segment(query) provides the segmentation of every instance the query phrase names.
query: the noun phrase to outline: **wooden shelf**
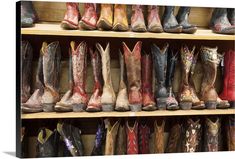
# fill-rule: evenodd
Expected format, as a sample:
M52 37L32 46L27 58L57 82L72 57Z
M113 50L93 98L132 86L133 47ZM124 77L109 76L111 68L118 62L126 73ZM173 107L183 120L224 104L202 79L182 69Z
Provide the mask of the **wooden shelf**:
M21 28L21 34L26 35L49 35L70 36L75 36L96 37L107 37L128 38L143 38L164 39L183 39L204 40L235 40L235 36L233 35L214 34L211 30L207 29L198 29L196 33L194 34L187 34L179 33L181 34L167 33L152 33L148 32L142 33L133 32L129 31L125 32L103 31L93 30L95 31L91 31L71 30L64 30L61 28L59 23L37 23L39 24L35 24L35 26L30 28Z
M50 119L57 118L91 118L110 117L138 117L157 116L178 116L197 115L226 115L231 114L235 115L235 109L222 109L210 110L204 109L206 110L179 110L175 111L163 110L159 110L148 112L144 111L138 112L95 112L91 113L87 112L67 112L63 113L51 112L45 112L26 114L22 114L21 117L23 119L47 119L52 118Z

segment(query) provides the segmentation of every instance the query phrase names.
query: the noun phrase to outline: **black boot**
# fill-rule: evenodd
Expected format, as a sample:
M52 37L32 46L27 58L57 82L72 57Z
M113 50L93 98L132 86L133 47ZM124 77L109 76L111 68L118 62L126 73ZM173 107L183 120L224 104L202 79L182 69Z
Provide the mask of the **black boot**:
M179 25L177 21L175 16L174 15L174 8L176 7L170 6L166 6L164 12L162 21L163 27L165 32L174 33L178 33L182 32L182 26Z
M233 8L228 8L227 11L227 16L229 21L231 25L235 25L235 9Z
M21 1L21 27L32 27L37 20L38 19L37 16L36 12L33 6L32 1Z
M180 7L180 8L176 17L177 20L179 24L183 27L182 30L183 33L188 33L192 34L196 32L197 28L196 26L191 24L188 22L188 18L190 13L191 8L189 7Z
M103 155L102 152L102 146L104 142L105 136L105 129L104 124L102 121L98 126L97 132L96 133L95 142L91 155L94 156Z

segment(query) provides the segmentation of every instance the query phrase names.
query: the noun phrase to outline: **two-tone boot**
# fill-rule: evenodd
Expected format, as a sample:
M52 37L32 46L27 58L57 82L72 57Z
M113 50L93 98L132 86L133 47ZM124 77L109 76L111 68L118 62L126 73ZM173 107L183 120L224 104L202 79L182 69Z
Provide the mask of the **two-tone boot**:
M234 26L235 24L235 9L233 8L227 8L227 16L229 21L232 26Z
M148 5L148 31L150 32L154 32L159 33L163 32L163 27L162 29L161 21L159 15L159 10L158 6L154 5L150 5L149 7Z
M142 79L141 77L142 83L142 93L143 105L142 109L147 111L151 111L156 110L156 103L154 102L154 98L152 88L152 63L151 56L150 54L146 54L141 57L141 73Z
M104 83L103 88L103 92L101 98L102 110L106 112L113 111L114 109L114 105L116 100L116 96L114 91L112 82L110 66L110 47L109 42L104 50L102 46L98 43L97 42L96 47L99 52L101 56L102 66L102 72Z
M228 122L226 132L227 130L227 142L228 150L231 151L235 151L235 120L234 115L232 115L228 117Z
M21 4L21 27L33 27L34 23L38 20L38 17L33 5L32 1L22 1L20 2Z
M114 7L114 20L113 27L112 29L116 31L127 31L128 29L127 11L127 6L124 4L115 4Z
M140 123L138 129L138 136L139 150L139 154L148 154L150 150L149 147L150 131L150 130L149 126L145 123Z
M140 41L138 41L135 45L132 51L129 49L127 45L123 42L124 57L125 61L127 74L128 88L128 95L130 110L133 111L141 111L142 107L142 103L141 84L141 52L142 42Z
M111 4L101 4L101 8L99 20L97 22L97 28L101 30L111 30L113 26L113 5Z
M154 44L151 46L151 50L153 58L154 67L155 73L155 78L157 79L155 93L155 99L157 102L158 109L162 110L166 109L166 100L168 96L166 86L165 80L166 80L167 59L169 43L166 43L161 50L159 47Z
M96 156L104 154L102 152L102 146L105 140L105 129L103 121L100 121L102 122L98 124L98 126L95 139L95 143L93 149L91 153L92 156Z
M115 155L125 155L126 153L127 139L125 127L125 124L121 123L120 124L120 125L118 129L117 140L116 139L117 143L116 141Z
M132 10L131 23L131 27L132 31L137 32L144 32L146 31L146 27L143 13L143 6L141 5L132 5Z
M138 142L138 125L139 125L137 120L133 121L126 121L126 126L127 142L127 154L137 154L139 153Z
M116 102L115 109L115 110L120 111L127 111L131 108L129 108L129 104L127 92L127 87L125 82L126 80L126 74L125 67L124 56L121 52L120 50L119 53L120 69L120 78L119 89Z
M96 9L97 8L95 3L85 3L84 6L84 13L80 21L79 22L79 28L85 30L94 30L96 29L96 25L98 18L97 16Z
M165 124L165 120L163 119L156 119L154 122L154 139L155 143L154 148L154 153L164 153L165 144L164 143L164 136Z
M79 8L77 7L80 6L76 3L68 2L66 4L66 10L64 18L62 22L61 23L61 27L64 29L78 29L79 25L78 23L80 18Z

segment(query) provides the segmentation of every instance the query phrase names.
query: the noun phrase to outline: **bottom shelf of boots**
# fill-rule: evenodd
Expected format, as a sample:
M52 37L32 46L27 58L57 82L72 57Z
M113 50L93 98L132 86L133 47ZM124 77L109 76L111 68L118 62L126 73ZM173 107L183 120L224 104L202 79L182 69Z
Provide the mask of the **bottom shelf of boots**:
M222 115L231 114L235 115L235 109L215 109L213 110L205 109L203 110L180 110L174 111L164 110L148 111L150 112L145 111L137 112L95 112L91 113L87 112L68 112L64 113L50 112L44 112L27 114L23 114L21 115L21 119L40 119L59 118L90 118L109 117L138 117L157 116L178 116L197 115Z

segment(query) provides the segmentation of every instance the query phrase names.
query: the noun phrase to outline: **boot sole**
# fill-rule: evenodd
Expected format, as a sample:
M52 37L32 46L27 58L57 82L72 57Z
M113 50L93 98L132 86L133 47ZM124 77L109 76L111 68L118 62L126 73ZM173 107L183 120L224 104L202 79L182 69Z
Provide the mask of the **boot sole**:
M179 108L179 106L175 104L176 105L170 105L166 107L168 111L169 110L178 110Z
M166 99L168 98L157 98L157 106L159 110L166 110Z
M180 27L172 28L165 28L164 31L170 33L181 33L182 31L182 26L178 26Z
M162 27L154 26L156 27L152 27L148 29L149 32L160 33L164 32L163 31L163 28Z
M94 107L92 106L88 106L86 109L87 112L100 112L101 110L101 108Z
M130 110L133 112L138 112L142 110L142 105L140 104L129 104Z
M54 110L54 108L55 104L53 103L44 103L42 104L43 108L43 111L46 112L53 112Z
M72 108L68 108L68 106L66 106L56 105L54 109L55 109L56 112L70 112L74 110Z
M111 24L104 19L102 19L98 21L97 26L99 29L104 30L111 30L112 28L112 24Z
M192 102L180 102L180 108L183 110L190 110L192 107Z
M146 27L141 25L138 25L132 28L133 33L134 32L146 32L147 31Z
M124 25L120 24L122 23L118 23L114 25L113 28L114 31L127 31L128 29L128 27Z
M38 109L32 108L34 109L23 106L21 106L21 111L24 113L34 113L41 112L44 110L41 108L36 108Z
M142 107L142 110L147 111L153 111L157 109L155 105L147 105L149 106Z
M92 26L87 24L83 21L81 20L79 23L80 28L82 28L84 30L95 30L96 28L96 26Z
M193 34L197 31L197 27L191 27L193 28L184 29L183 27L182 32L182 33Z
M78 104L73 104L73 112L83 112L85 109L86 105L82 103Z
M216 109L217 102L216 101L214 102L205 102L205 105L207 109Z
M78 28L78 26L68 23L70 22L64 21L61 23L61 28L68 30L77 30Z
M118 106L118 108L116 105L115 110L121 112L129 111L131 109L127 108L126 108L122 106Z

